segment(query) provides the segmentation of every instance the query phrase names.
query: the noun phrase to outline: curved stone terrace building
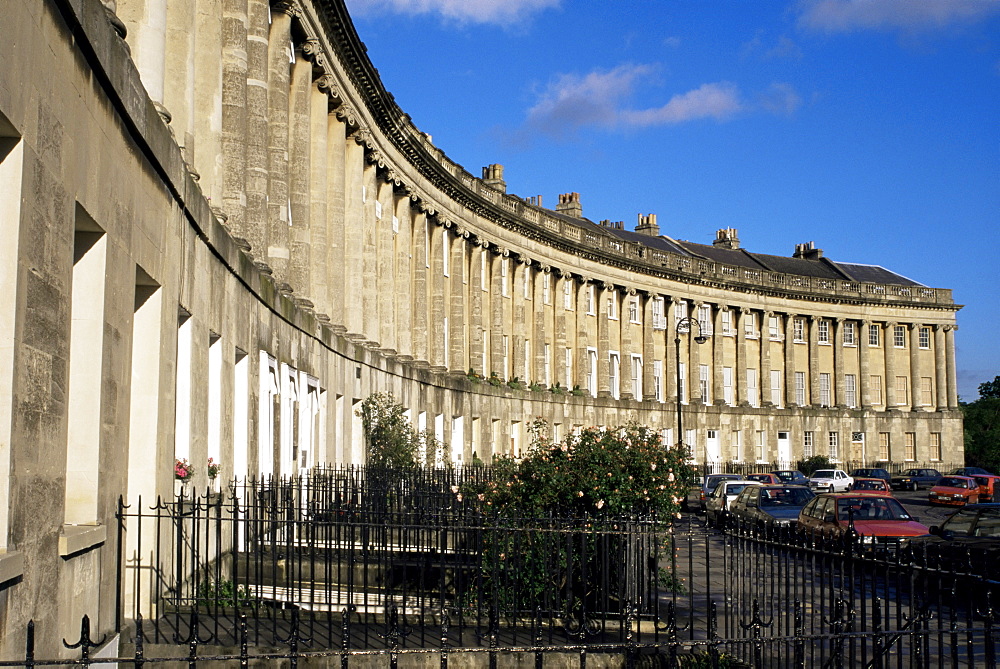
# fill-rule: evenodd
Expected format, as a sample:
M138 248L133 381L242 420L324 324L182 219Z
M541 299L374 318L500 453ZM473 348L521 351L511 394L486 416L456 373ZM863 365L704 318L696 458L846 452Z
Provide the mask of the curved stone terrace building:
M453 162L414 124L383 87L341 0L44 0L7 4L0 50L0 270L0 644L6 657L20 646L29 617L54 638L74 639L81 614L90 614L97 636L115 627L115 507L120 495L131 503L173 494L175 458L192 462L195 486L208 484L204 463L212 456L224 475L295 474L317 463L356 463L365 460L356 406L372 392L391 391L407 408L413 425L434 431L457 463L525 450L528 422L542 416L558 438L581 426L640 421L690 445L697 462L790 462L817 453L837 460L962 461L962 421L957 405L954 332L958 307L947 289L927 287L880 267L831 261L809 242L787 258L748 252L730 228L702 245L661 235L654 215L639 215L636 230L586 219L579 194L562 194L554 210L505 192L502 166L489 165L478 178ZM686 435L676 435L677 401L683 405Z

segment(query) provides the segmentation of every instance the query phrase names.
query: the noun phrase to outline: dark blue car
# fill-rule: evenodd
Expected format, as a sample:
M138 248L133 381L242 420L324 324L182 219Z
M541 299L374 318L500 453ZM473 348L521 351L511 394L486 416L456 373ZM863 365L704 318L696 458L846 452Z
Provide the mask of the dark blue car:
M749 524L756 527L777 526L790 526L795 523L801 510L815 495L808 487L795 485L764 485L746 487L730 505L729 513L735 521Z
M936 469L919 468L906 470L900 474L893 475L890 481L891 487L896 490L911 490L915 491L919 488L932 488L943 475Z

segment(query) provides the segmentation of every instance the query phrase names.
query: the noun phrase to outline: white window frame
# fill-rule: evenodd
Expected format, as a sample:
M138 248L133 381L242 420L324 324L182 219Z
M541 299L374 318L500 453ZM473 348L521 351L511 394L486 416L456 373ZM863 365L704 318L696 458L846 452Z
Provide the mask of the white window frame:
M850 408L857 408L857 383L855 374L845 374L844 378L845 400L845 404Z
M772 369L770 372L771 403L778 408L782 408L782 389L781 384L782 374L781 370L776 370Z
M712 330L711 313L711 306L707 304L700 304L698 310L698 321L700 330L700 334L707 336L713 334Z
M805 343L805 319L797 317L793 319L793 339L795 343Z
M613 290L609 291L607 305L607 316L608 320L618 320L618 316L617 295L616 291Z
M733 380L734 376L732 367L723 367L723 391L725 403L729 406L734 406Z
M854 322L845 322L843 325L843 346L848 347L854 347L857 345L856 330L856 326Z
M747 399L751 407L759 407L760 403L758 391L758 370L754 368L749 368L746 370L747 384Z
M706 405L710 404L709 389L709 365L705 364L701 364L699 368L699 387L701 395L702 403Z
M839 439L839 432L833 431L828 431L828 456L831 462L840 462Z
M664 401L662 388L663 374L663 360L654 360L653 365L653 376L654 400L661 403Z
M868 345L871 347L879 347L881 338L880 333L881 326L874 324L870 324L868 328Z
M756 313L751 312L744 315L744 337L750 339L755 339L758 337L758 333L756 325Z
M549 343L543 343L544 382L547 388L552 385L551 376L551 349Z
M573 310L572 288L573 284L571 279L564 279L563 292L564 310L569 311Z
M551 297L550 293L551 289L551 274L545 271L542 275L542 290L543 304L548 305L550 304Z
M532 269L530 265L525 265L523 272L523 300L532 300L531 289L531 277Z
M805 431L803 434L803 457L806 459L810 458L814 456L814 432L810 431Z
M732 312L729 308L721 310L721 314L722 334L725 336L733 336L736 334L735 330L732 326Z
M642 393L642 356L638 354L631 354L631 361L632 394L636 401L641 401L643 396Z
M675 328L678 323L686 317L688 313L688 302L685 300L680 300L674 304L674 312Z
M586 294L586 314L592 316L596 316L596 286L592 284L588 284Z
M688 399L686 390L687 386L686 363L680 362L678 368L678 376L679 386L677 390L679 400L682 405L688 403Z
M653 330L666 330L666 321L664 313L665 302L663 297L653 297L651 307L653 321L652 326Z
M830 373L822 372L819 374L820 398L820 405L823 407L831 407L831 393L832 389L831 382L831 377Z
M641 322L639 315L640 314L639 303L639 297L633 297L629 299L629 322L635 324L640 324Z
M780 334L778 318L779 317L771 315L773 316L769 316L769 339L773 341L780 341Z
M589 361L586 378L588 390L593 397L597 396L598 374L598 352L596 348L592 347L587 347L588 363Z
M806 402L806 377L805 372L799 371L794 372L795 386L795 395L796 405L801 406L805 406Z
M565 376L564 378L566 389L573 389L573 350L569 347L565 347L564 368Z
M450 240L446 229L442 228L442 266L443 276L448 277L450 276Z
M620 399L620 353L617 351L609 351L609 386L611 394L614 399Z
M821 345L831 345L830 326L830 321L826 319L822 319L818 321L817 336L817 343Z
M501 280L501 293L502 297L509 297L509 258L501 258L500 270Z
M930 349L930 327L920 327L918 333L918 345L919 349L926 350Z
M894 326L893 339L893 348L905 348L906 342L905 332L906 330L905 326L896 325Z

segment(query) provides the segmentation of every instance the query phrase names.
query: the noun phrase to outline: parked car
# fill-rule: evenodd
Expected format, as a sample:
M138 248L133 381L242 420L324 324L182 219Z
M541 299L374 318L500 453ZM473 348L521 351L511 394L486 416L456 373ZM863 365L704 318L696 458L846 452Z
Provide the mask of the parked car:
M888 483L891 479L891 476L887 470L882 468L860 468L853 470L850 474L851 477L860 478L876 478L884 480Z
M724 523L729 511L729 507L733 500L748 486L760 486L760 482L743 479L736 480L725 480L719 483L706 500L706 520L710 525L720 526Z
M842 470L826 469L821 469L814 472L809 481L809 487L816 492L843 492L849 490L853 480L847 473Z
M815 495L808 487L802 486L778 484L773 485L747 486L730 505L729 510L731 517L757 527L794 525L801 510Z
M850 491L864 491L888 495L892 495L888 482L880 478L855 478Z
M763 484L779 484L783 482L775 475L771 473L755 473L746 475L744 479L757 481Z
M978 503L991 503L1000 499L1000 476L990 475L977 475L972 477L977 482L979 489Z
M984 600L988 592L994 605L1000 596L1000 503L970 504L957 510L939 526L929 527L930 536L914 540L914 545L926 544L926 551L914 551L914 557L918 560L926 559L934 569L941 569L969 574L969 579L964 585L975 596ZM963 583L959 581L958 588L963 590Z
M976 504L979 500L979 486L974 478L967 476L949 476L941 478L929 493L928 499L931 504L956 505L961 506L968 504Z
M957 468L951 471L948 475L966 476L985 475L990 475L991 473L980 467L960 467L962 468Z
M848 531L852 522L855 530L862 538L862 543L869 544L886 540L929 535L929 528L915 520L897 500L889 496L862 492L846 493L827 493L818 495L803 508L797 520L797 526L801 529L826 536L841 536Z
M777 470L770 473L772 473L777 477L781 483L788 485L801 485L808 486L808 478L801 472L797 470Z
M694 489L687 500L689 510L693 510L700 513L704 513L706 508L705 503L709 494L715 489L719 482L726 480L739 480L743 478L741 475L730 473L722 473L718 474L709 474L703 478L702 485Z
M910 490L915 491L919 488L929 488L935 485L942 475L938 470L934 469L920 468L922 469L909 469L900 474L892 476L890 482L890 486L895 490Z

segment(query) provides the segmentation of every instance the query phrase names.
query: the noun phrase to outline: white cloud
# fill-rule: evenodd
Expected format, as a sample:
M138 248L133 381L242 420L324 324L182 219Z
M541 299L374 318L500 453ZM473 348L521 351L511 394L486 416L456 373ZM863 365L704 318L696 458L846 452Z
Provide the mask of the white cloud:
M760 94L759 99L759 106L763 109L775 114L786 115L792 115L802 105L802 98L794 88L789 84L776 82L771 84L768 90Z
M801 105L803 100L790 84L774 83L767 90L746 98L735 84L728 82L705 83L691 90L675 94L660 107L635 108L631 103L639 83L655 74L659 69L652 65L623 65L611 70L591 72L585 75L567 74L561 75L542 91L536 104L529 109L525 125L518 134L518 141L527 141L526 133L538 132L555 137L569 136L582 127L598 127L608 129L639 129L708 119L723 122L745 113L793 114Z
M973 23L1000 12L1000 3L995 0L803 0L800 4L799 26L815 30L829 32L847 32L869 29L901 29L913 32L964 23Z
M539 100L528 112L528 124L551 135L561 135L580 126L589 125L616 126L622 104L631 94L637 79L648 75L655 69L647 65L623 65L609 71L595 71L583 76L568 74L561 75L545 89Z
M562 0L347 0L350 12L360 14L370 14L382 12L390 12L414 15L419 14L438 14L444 18L462 23L490 23L502 25L515 24L540 11L559 6Z
M625 126L642 127L679 123L687 121L709 118L721 121L729 119L745 109L737 87L727 82L704 84L698 88L684 93L675 95L662 107L639 110L623 110L619 117Z

